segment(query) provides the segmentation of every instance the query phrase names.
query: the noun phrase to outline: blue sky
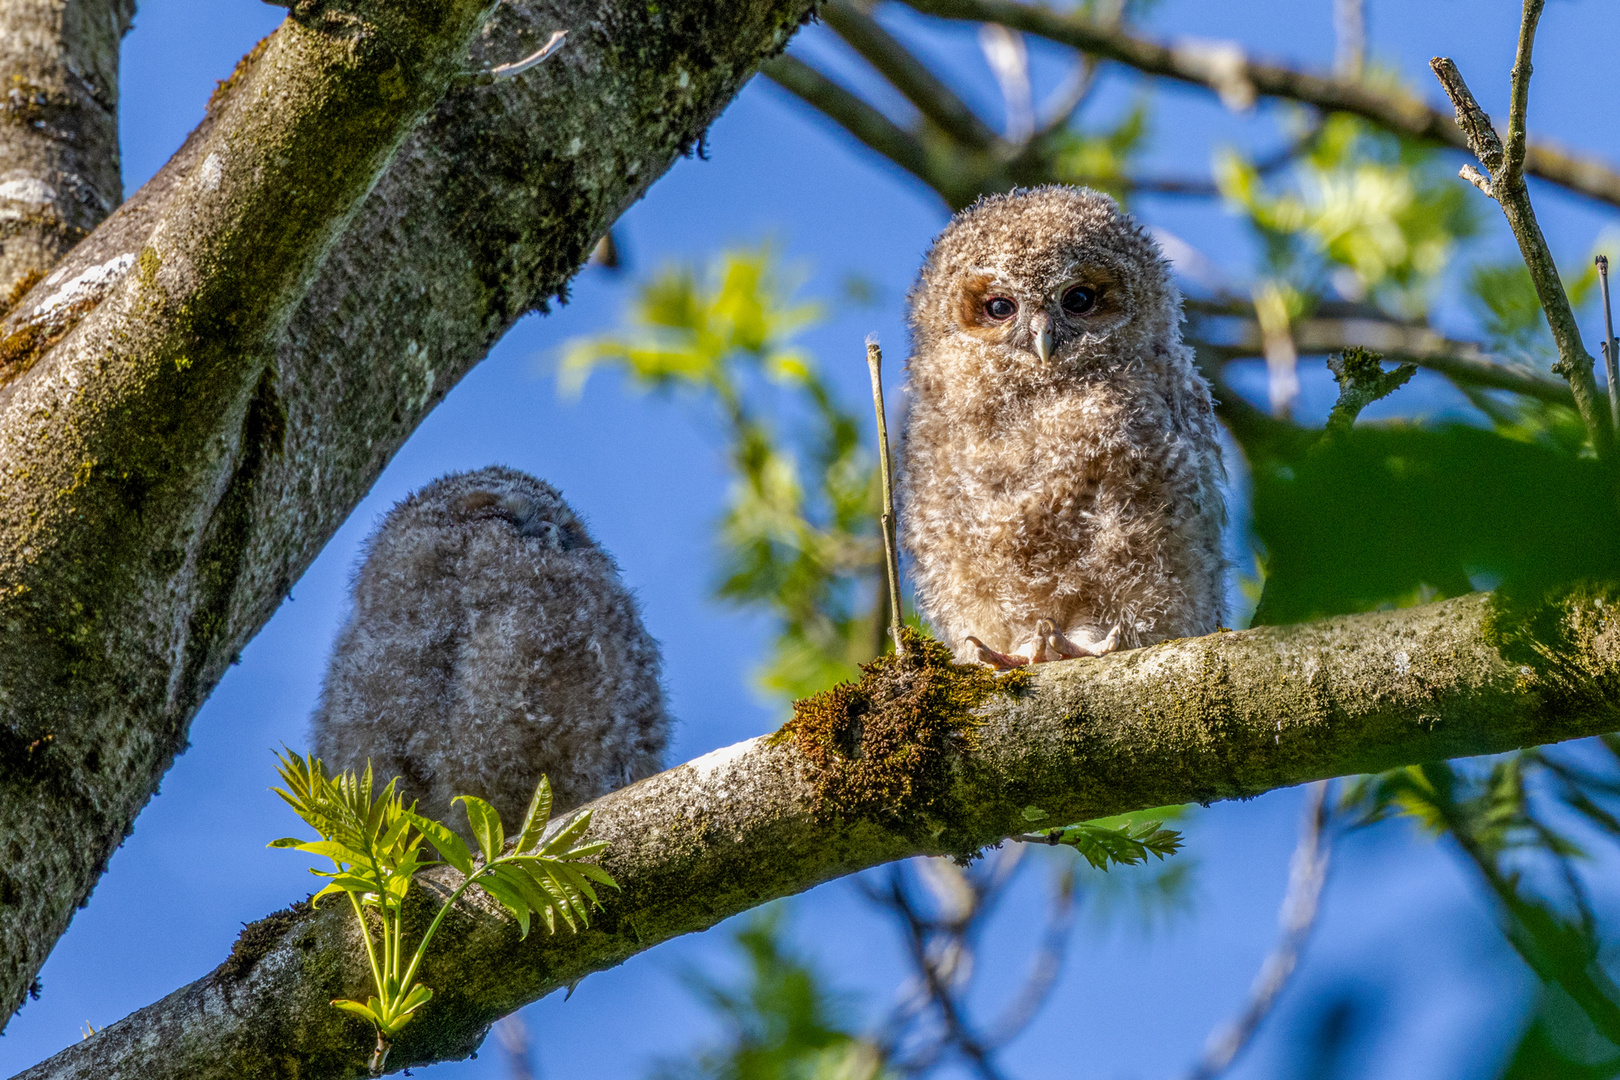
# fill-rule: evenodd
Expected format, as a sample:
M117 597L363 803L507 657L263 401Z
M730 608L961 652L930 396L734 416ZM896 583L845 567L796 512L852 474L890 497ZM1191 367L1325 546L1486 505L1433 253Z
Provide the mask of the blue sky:
M10 1075L77 1040L85 1022L101 1027L203 975L224 957L241 925L305 895L314 885L293 856L262 846L296 824L269 790L274 746L302 746L329 644L344 613L346 582L361 540L391 503L443 472L502 462L556 483L619 561L664 652L670 703L679 723L671 764L775 727L781 715L749 685L765 642L765 624L710 603L711 529L726 488L720 442L695 404L630 393L612 376L596 376L576 401L558 397L551 366L565 341L615 325L626 301L626 277L586 269L565 308L523 320L421 426L203 709L181 757L43 971L43 998L25 1005L0 1040L0 1075ZM682 160L621 223L633 273L770 239L807 272L805 294L831 300L830 319L803 337L852 402L865 400L861 339L875 330L896 360L902 355L901 298L945 212L921 186L868 155L776 88L756 80L711 130L708 161ZM1297 981L1235 1077L1287 1077L1300 1040L1341 1002L1351 1001L1353 1059L1367 1076L1461 1078L1489 1069L1512 1039L1529 981L1490 925L1488 910L1451 854L1393 824L1350 838L1339 850L1322 921ZM1301 796L1285 791L1199 813L1188 828L1198 883L1191 913L1151 932L1082 919L1065 976L1040 1020L1005 1059L1015 1077L1166 1077L1187 1071L1211 1027L1236 1009L1273 938ZM555 996L525 1011L543 1074L636 1077L657 1057L688 1049L711 1028L679 982L682 970L729 965L722 931L677 941L587 980L567 1004ZM124 49L123 124L126 190L150 177L200 116L209 91L283 12L251 0L146 0ZM1538 45L1532 129L1619 161L1620 116L1608 71L1620 32L1620 10L1595 0L1551 3ZM1503 113L1519 7L1504 0L1370 0L1372 52L1438 101L1425 67L1432 54L1452 55L1489 111ZM896 937L842 882L794 902L794 936L836 982L873 1009L887 1004L900 977ZM1259 51L1325 67L1334 50L1328 0L1218 4L1165 0L1150 19L1162 35L1237 39ZM1220 144L1265 145L1276 139L1269 112L1235 117L1191 89L1161 87L1149 165L1158 171L1203 172ZM1140 202L1139 214L1196 244L1241 282L1253 250L1240 224L1206 203L1160 199ZM1043 878L1029 873L992 933L986 1000L1014 985L1037 929ZM946 77L993 114L998 99L971 34L908 15L894 25L919 36ZM1579 259L1613 214L1537 186L1543 224L1560 256ZM821 28L810 28L793 49L860 82L866 77ZM505 1076L494 1042L479 1059L425 1070L443 1080ZM1441 385L1422 377L1398 407L1432 411L1456 407ZM856 273L878 286L875 307L838 306L839 282ZM1119 111L1142 91L1136 79L1110 74L1098 107ZM1304 411L1325 413L1332 384L1307 372ZM1489 205L1487 246L1512 249ZM1055 53L1035 48L1037 75L1056 77ZM1465 330L1461 306L1446 304L1443 317Z

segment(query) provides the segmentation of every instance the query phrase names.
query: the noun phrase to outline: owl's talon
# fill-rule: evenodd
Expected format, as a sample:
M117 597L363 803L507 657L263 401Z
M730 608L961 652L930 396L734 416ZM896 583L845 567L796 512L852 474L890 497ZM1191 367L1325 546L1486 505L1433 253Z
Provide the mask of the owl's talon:
M1027 665L1032 662L1028 658L1018 655L1008 655L989 648L974 636L968 636L964 639L974 646L979 660L988 666L1001 670L1006 670Z
M1093 657L1105 655L1117 650L1121 633L1121 626L1116 623L1102 639L1076 641L1056 629L1052 621L1043 619L1036 627L1048 649L1059 654L1059 658Z

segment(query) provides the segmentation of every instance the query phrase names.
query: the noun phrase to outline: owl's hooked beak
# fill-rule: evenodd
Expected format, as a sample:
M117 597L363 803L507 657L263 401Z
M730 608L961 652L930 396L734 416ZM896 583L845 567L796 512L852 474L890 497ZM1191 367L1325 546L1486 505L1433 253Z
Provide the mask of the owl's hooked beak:
M1034 350L1043 364L1050 361L1053 339L1051 316L1045 310L1038 310L1030 318L1030 331Z

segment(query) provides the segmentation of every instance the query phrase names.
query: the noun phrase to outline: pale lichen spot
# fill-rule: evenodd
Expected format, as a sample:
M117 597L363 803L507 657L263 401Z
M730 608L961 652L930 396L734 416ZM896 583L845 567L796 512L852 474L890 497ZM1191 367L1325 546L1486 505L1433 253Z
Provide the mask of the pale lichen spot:
M202 188L207 191L216 191L221 183L223 169L221 160L218 154L211 152L205 159L199 169L199 182Z
M693 769L701 779L730 768L734 762L747 754L763 737L755 737L735 744L718 749L687 763L687 767Z
M0 182L0 200L29 204L32 208L50 204L56 200L57 192L51 185L35 177L21 177ZM0 206L0 219L21 218L25 212L9 207Z
M39 303L32 312L33 317L47 316L79 299L92 291L102 291L122 276L134 265L136 258L135 253L124 253L80 272Z

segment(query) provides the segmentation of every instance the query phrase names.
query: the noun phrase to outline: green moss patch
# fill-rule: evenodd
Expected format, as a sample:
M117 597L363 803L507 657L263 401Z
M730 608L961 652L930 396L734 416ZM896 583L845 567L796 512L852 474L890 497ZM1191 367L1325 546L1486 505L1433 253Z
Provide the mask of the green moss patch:
M794 703L794 717L773 736L773 742L792 741L808 761L816 787L816 813L845 820L874 820L903 831L938 836L960 816L949 800L952 758L973 748L978 719L973 714L992 694L1017 692L1029 684L1029 673L1016 671L999 676L988 667L955 664L947 647L908 628L904 632L904 654L886 654L863 666L861 679Z
M230 954L216 971L220 978L236 981L245 977L251 970L311 908L307 901L301 901L246 926L234 943Z
M1533 595L1504 591L1493 594L1481 633L1511 663L1520 665L1524 678L1534 684L1557 713L1573 717L1611 713L1620 729L1620 583L1588 580L1564 584Z

